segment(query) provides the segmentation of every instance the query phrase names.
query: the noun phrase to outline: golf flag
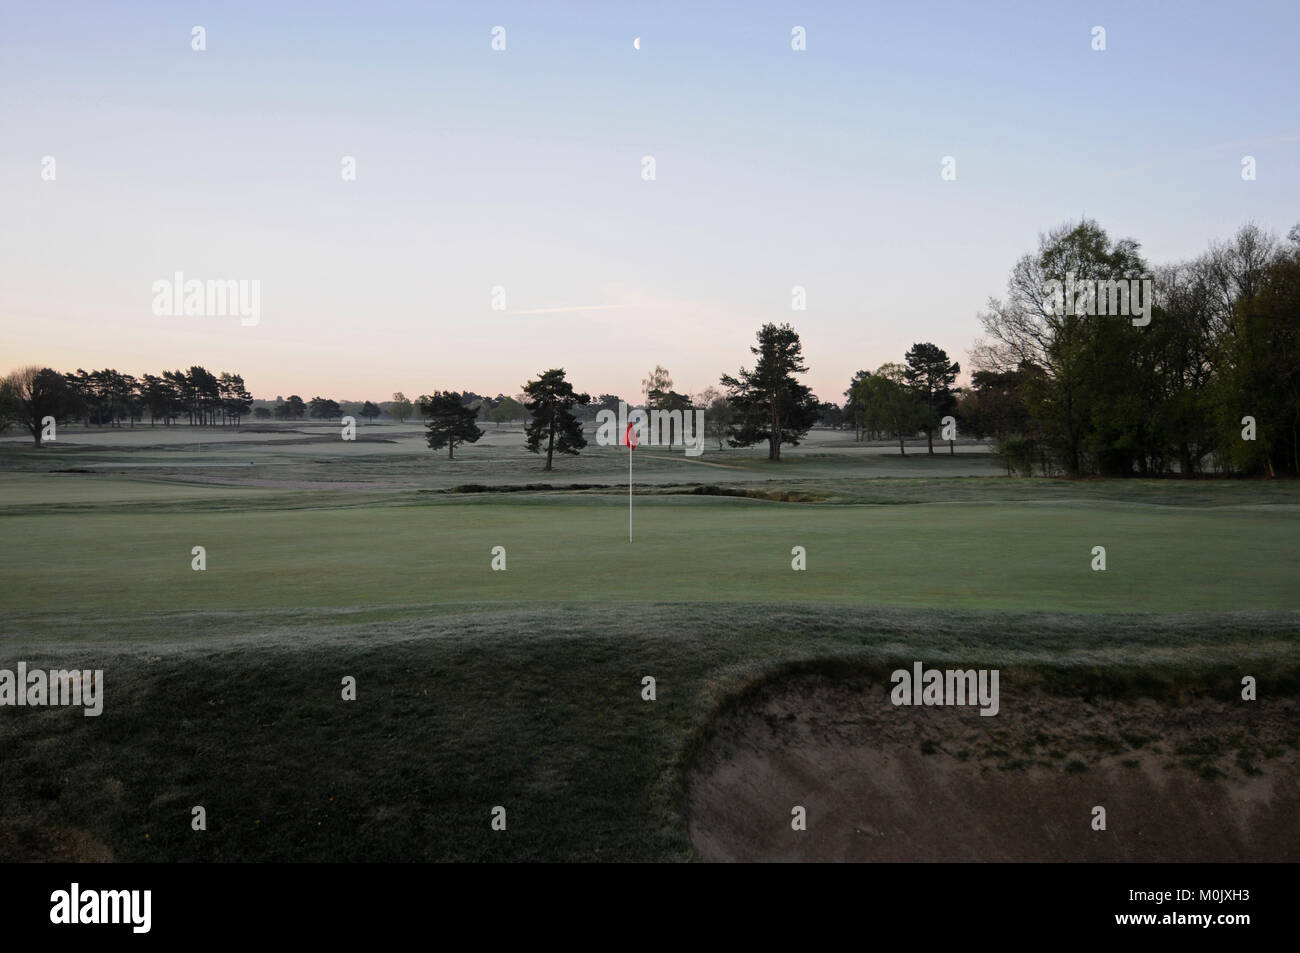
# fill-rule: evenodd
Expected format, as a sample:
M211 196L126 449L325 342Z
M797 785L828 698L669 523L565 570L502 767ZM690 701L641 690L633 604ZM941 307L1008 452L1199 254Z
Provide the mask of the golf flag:
M629 421L625 434L623 443L629 447L629 542L632 542L633 530L632 499L632 451L637 447L637 441L635 429L633 424Z

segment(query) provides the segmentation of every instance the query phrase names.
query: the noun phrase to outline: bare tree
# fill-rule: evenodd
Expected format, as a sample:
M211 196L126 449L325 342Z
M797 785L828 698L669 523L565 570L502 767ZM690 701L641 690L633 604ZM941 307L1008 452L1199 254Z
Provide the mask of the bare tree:
M32 436L37 447L41 445L45 419L62 417L68 406L68 387L62 375L48 368L31 365L12 372L0 384L0 413L22 425Z

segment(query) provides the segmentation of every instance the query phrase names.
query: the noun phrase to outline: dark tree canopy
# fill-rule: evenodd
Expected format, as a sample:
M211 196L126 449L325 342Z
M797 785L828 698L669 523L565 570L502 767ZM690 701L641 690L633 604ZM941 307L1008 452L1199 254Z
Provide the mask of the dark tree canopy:
M342 416L341 408L337 402L331 399L327 399L317 396L310 401L310 416L314 419L336 419Z
M652 388L648 395L648 406L656 409L686 411L692 408L692 400L690 396L678 393L670 389L666 391Z
M526 413L523 404L511 397L501 395L490 412L489 419L496 423L499 428L502 423L516 420L523 419Z
M67 391L66 416L80 418L86 426L121 426L128 421L132 427L148 413L151 427L160 420L168 426L186 414L191 425L239 424L242 417L248 414L253 399L240 375L223 371L218 376L195 364L187 370L163 371L160 376L147 373L138 378L110 368L88 372L82 368L62 375Z
M1229 242L1217 242L1195 259L1149 269L1135 240L1110 238L1094 221L1065 224L1040 238L1038 251L1023 256L1011 272L1006 300L992 300L981 318L986 335L973 351L975 390L962 405L993 436L1009 471L1111 476L1178 474L1190 478L1211 470L1269 476L1300 471L1300 263L1300 228L1293 229L1284 243L1252 223L1241 227ZM1070 308L1060 309L1059 281L1064 277L1089 292ZM1111 307L1124 283L1128 285L1128 312ZM1049 295L1045 289L1055 279L1059 290ZM1134 305L1140 290L1144 308Z
M1041 451L1041 434L1030 411L1031 396L1042 391L1042 371L1035 366L1027 364L1013 370L999 371L977 370L972 376L972 387L963 393L957 408L957 414L966 430L979 439L992 438L1009 475L1015 473L1029 476Z
M557 452L575 455L587 444L580 422L572 412L573 406L585 406L590 403L590 395L583 393L575 393L572 385L565 379L564 369L552 369L540 374L539 379L524 384L525 408L531 417L525 425L526 446L529 451L539 454L544 444L546 451L546 470L552 470L553 453Z
M750 351L759 358L752 372L741 367L738 377L723 375L720 382L727 390L734 417L729 429L728 443L734 447L750 446L765 441L769 444L769 460L780 460L781 444L797 445L820 417L820 403L808 387L798 382L794 375L808 372L802 357L802 346L798 335L789 324L777 325L769 323L762 326L757 335L758 343Z
M453 460L455 445L477 442L484 432L476 426L477 408L466 404L462 393L447 391L435 391L432 395L422 396L420 404L421 414L426 417L426 436L429 447L434 450L448 448L448 458Z
M299 420L306 414L306 405L299 395L290 395L284 402L277 404L274 411L275 418L283 420Z
M927 436L929 453L933 455L933 434L942 417L950 413L956 405L952 387L960 370L960 364L951 361L943 349L932 343L916 343L905 354L905 376L908 384L916 393L925 410L921 426Z
M1024 255L1012 269L1006 301L990 301L990 311L980 317L987 336L975 353L981 369L1004 371L1031 364L1043 370L1039 396L1032 404L1046 445L1068 475L1077 476L1094 469L1106 475L1132 469L1137 447L1149 441L1150 416L1139 407L1145 398L1144 352L1158 337L1132 325L1128 318L1059 311L1047 289L1051 282L1066 279L1085 284L1126 281L1150 273L1135 240L1110 238L1097 223L1087 220L1063 225L1040 238L1038 252Z
M819 406L819 422L824 426L837 430L841 427L844 420L844 409L834 402L822 402Z
M399 391L393 394L389 409L390 415L395 422L402 423L407 419L413 415L414 410L412 402L405 396L403 392Z
M871 377L871 372L866 370L859 370L854 375L848 388L844 393L846 400L842 410L842 417L843 421L853 426L856 440L862 440L868 428L867 412L864 404L865 382Z
M45 417L51 417L57 420L70 412L70 392L64 377L52 369L29 366L14 372L0 382L0 415L17 422L32 435L36 446L41 446Z

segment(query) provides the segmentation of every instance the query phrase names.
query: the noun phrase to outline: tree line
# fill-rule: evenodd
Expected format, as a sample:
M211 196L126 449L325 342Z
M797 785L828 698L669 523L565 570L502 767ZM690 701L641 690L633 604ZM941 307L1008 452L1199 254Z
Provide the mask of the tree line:
M979 319L985 335L971 352L974 367L969 387L955 385L962 367L934 342L915 342L899 361L855 373L840 404L821 402L798 377L808 372L799 336L789 324L763 324L751 349L755 362L693 397L676 391L668 369L657 365L642 382L643 406L667 411L704 407L707 439L735 447L767 444L769 460L780 461L782 446L797 446L814 425L852 429L856 440L895 439L905 455L907 439L923 434L932 455L936 432L954 448L944 420L969 437L990 441L1009 473L1090 476L1300 473L1300 225L1292 229L1285 243L1251 224L1191 261L1150 268L1134 239L1113 240L1092 220L1056 227L1012 267L1006 299L991 299ZM0 423L19 420L40 443L40 419L72 416L101 426L141 420L238 425L253 403L239 374L214 375L197 366L138 379L110 370L61 375L47 368L25 368L0 381ZM483 436L477 423L525 420L524 445L552 466L554 454L577 454L586 444L582 425L604 409L618 410L620 396L578 393L559 367L525 383L519 395L492 398L470 392L436 391L412 401L399 391L383 406L367 401L354 409L371 421L386 412L399 423L420 414L431 449L449 450ZM291 397L255 410L255 417L338 419L346 409L332 399ZM1131 304L1126 289L1144 276L1150 279L1142 321L1117 311L1117 304ZM1062 304L1061 284L1105 290Z
M668 370L658 365L642 382L646 407L670 410L705 407L707 436L736 448L767 443L769 460L780 461L782 446L799 444L814 425L853 428L856 440L894 438L905 455L907 439L923 433L930 454L946 420L951 453L956 433L991 442L1009 473L1122 476L1300 473L1300 225L1292 229L1285 244L1252 224L1193 260L1151 269L1133 239L1112 240L1094 221L1060 225L1013 266L1006 300L993 299L979 319L985 334L972 351L974 369L969 387L955 385L962 367L934 342L915 342L899 361L854 374L841 405L822 402L797 377L807 372L799 336L790 325L765 324L758 330L753 369L743 368L693 398L675 392ZM547 453L547 470L555 452L574 453L586 445L578 419L581 410L617 409L619 397L605 393L595 400L573 391L559 368L525 384L528 450ZM1061 287L1077 285L1091 290L1063 308Z
M44 428L42 421L50 417L58 421L79 420L87 426L134 426L148 416L151 427L160 421L166 426L177 423L183 416L190 425L238 425L253 401L241 375L222 371L218 376L197 365L186 370L164 371L160 375L144 374L139 378L111 369L65 373L37 366L24 367L0 379L0 427L17 422L40 444Z
M1151 268L1132 239L1112 240L1097 223L1087 220L1060 226L1040 238L1037 251L1024 255L1011 270L1007 298L991 300L980 318L985 334L972 353L976 369L959 405L959 416L973 435L992 438L1010 472L1091 476L1238 474L1300 473L1300 225L1291 230L1285 243L1254 225L1243 226L1230 241L1212 243L1206 252L1189 261ZM1148 274L1151 278L1150 320L1144 325L1091 298L1085 308L1063 308L1050 283L1067 278L1097 287Z

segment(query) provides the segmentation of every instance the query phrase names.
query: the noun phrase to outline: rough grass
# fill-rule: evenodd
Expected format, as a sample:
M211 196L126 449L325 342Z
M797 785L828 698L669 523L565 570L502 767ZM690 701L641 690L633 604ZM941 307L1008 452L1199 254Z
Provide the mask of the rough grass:
M1242 670L1259 673L1266 693L1297 692L1296 614L1189 617L980 613L801 606L583 605L358 624L233 613L196 632L177 614L138 617L139 642L7 644L7 657L104 669L105 714L91 719L74 710L5 709L1 719L0 854L11 860L48 856L70 835L109 849L116 860L679 860L691 857L682 815L685 770L719 714L770 678L798 671L879 675L910 660L1001 668L1004 678L1079 694L1231 697ZM190 830L190 808L206 807L209 831ZM490 810L507 807L508 831L490 831ZM358 679L357 701L340 700L342 676ZM657 678L658 700L641 700L642 677Z

